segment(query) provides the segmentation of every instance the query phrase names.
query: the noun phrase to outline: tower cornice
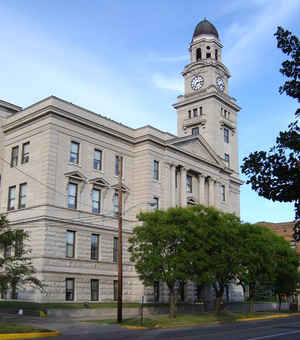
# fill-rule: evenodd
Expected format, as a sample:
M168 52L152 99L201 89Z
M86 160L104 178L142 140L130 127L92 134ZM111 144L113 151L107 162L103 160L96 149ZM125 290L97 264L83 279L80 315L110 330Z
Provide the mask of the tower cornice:
M218 61L212 60L200 60L202 61L194 62L193 62L185 66L184 70L182 73L183 76L187 75L187 74L196 70L206 68L210 66L220 70L229 78L231 77L230 73L227 67L222 63Z

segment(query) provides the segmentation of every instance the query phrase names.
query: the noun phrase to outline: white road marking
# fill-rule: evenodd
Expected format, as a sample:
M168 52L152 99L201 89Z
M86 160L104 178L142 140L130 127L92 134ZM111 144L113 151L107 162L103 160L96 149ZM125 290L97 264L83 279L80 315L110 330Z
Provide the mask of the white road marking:
M268 339L277 337L285 335L288 335L300 333L300 330L296 331L282 333L279 333L271 335L259 337L246 339L249 340L255 340Z

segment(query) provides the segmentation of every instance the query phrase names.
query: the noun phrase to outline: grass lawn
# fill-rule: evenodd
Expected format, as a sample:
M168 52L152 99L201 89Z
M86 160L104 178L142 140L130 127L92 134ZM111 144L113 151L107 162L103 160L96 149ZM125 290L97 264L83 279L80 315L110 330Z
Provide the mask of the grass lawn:
M49 330L36 328L36 327L25 325L12 323L4 322L0 322L0 334L15 333L28 333L35 332L33 333L40 332L49 332Z
M18 309L23 308L21 309L38 310L43 310L53 308L65 308L72 309L93 308L117 308L117 302L88 303L87 304L81 303L36 303L32 302L12 301L0 301L0 309ZM124 308L136 308L141 305L138 303L126 303L122 303Z
M246 318L268 316L274 316L280 314L278 313L267 312L245 313L231 313L228 312L218 315L211 313L206 313L194 315L178 315L176 318L172 319L165 315L149 317L144 319L143 325L141 325L141 321L140 318L128 319L124 320L121 325L124 326L129 326L144 327L149 329L157 327L164 328L171 328L188 326L203 325L215 323L228 322L233 322L239 319ZM113 319L107 320L97 320L83 321L86 322L93 322L101 324L117 324L117 320ZM290 313L279 313L281 314L288 314Z

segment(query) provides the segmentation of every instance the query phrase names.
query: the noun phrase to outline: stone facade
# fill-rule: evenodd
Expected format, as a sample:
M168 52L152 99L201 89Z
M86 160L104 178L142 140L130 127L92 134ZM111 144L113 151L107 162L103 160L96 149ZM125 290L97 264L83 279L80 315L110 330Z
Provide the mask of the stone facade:
M47 294L43 295L37 290L19 290L19 299L60 302L67 300L81 302L91 301L91 284L94 284L94 300L109 301L114 300L114 286L117 279L117 264L114 257L118 225L116 210L118 179L116 172L116 156L123 156L123 212L124 248L123 252L124 272L124 301L138 301L141 295L147 295L149 302L153 297L153 289L143 287L130 261L127 249L128 239L137 223L136 216L140 211L154 209L149 204L155 199L160 209L198 203L213 206L223 211L239 214L240 185L238 165L237 116L239 108L229 95L228 84L229 72L221 61L222 44L214 34L202 34L194 35L190 48L191 62L184 68L185 92L174 106L178 114L178 136L148 126L133 129L100 115L53 96L46 98L24 109L0 100L0 163L1 183L0 192L1 212L6 215L12 227L27 230L30 235L33 262L38 276L46 286ZM190 302L195 300L195 287L189 282L185 299ZM167 290L160 286L161 301L167 300ZM92 250L92 239L98 241ZM208 50L217 52L205 54ZM199 49L203 50L199 59Z

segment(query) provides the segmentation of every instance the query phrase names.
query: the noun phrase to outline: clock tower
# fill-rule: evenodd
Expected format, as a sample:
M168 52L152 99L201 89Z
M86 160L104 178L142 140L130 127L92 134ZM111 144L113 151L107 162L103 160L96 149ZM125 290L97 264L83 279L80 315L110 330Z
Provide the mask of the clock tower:
M237 175L239 171L238 158L237 127L237 114L240 109L234 98L230 97L229 92L229 81L230 75L229 71L222 62L222 47L216 27L205 19L196 26L189 49L190 55L190 63L184 69L182 73L184 80L184 95L178 96L178 102L173 106L177 111L178 118L177 128L179 137L184 137L201 135L220 158L224 162L224 166L230 169Z

